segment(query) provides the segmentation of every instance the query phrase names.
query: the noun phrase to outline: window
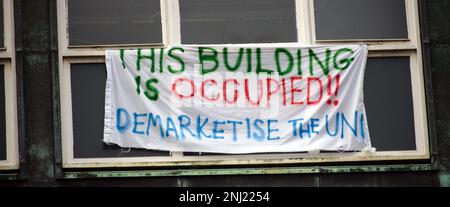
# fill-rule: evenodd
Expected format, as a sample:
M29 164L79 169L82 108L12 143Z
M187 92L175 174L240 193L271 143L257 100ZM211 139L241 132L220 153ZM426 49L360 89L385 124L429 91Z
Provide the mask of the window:
M278 1L268 0L220 1L198 0L190 0L188 1L180 1L179 4L181 35L181 42L184 44L194 44L201 43L205 44L256 43L297 42L295 6L295 0L284 0Z
M0 2L0 33L1 31L0 40L0 170L6 170L17 169L19 164L18 146L17 123L16 83L15 60L14 34L13 9L13 0L4 0Z
M91 45L110 45L119 44L123 45L130 44L158 44L162 43L162 34L161 19L160 4L159 0L130 0L125 2L118 0L97 0L93 1L87 0L68 0L68 28L69 46L73 47Z
M403 40L408 40L408 33L405 0L380 0L376 1L370 0L341 0L337 1L327 0L314 0L314 13L316 28L316 39L319 40Z
M402 160L425 159L429 158L424 86L422 70L417 0L411 0L214 0L109 1L106 5L104 0L68 0L58 2L61 107L63 159L65 168L194 165L224 165L356 161ZM129 152L116 146L108 146L102 142L103 128L104 86L106 75L104 60L104 48L146 48L182 44L196 45L241 44L248 46L291 46L353 44L364 43L369 44L369 59L367 63L365 82L365 100L372 136L372 142L378 151L374 153L355 152L344 153L326 152L316 155L305 153L268 153L235 155L168 152L133 149ZM388 70L390 77L384 76Z

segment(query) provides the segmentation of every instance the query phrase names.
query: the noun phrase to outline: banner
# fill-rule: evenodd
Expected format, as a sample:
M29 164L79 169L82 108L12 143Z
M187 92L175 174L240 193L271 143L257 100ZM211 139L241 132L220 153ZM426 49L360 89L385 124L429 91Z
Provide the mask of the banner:
M371 146L369 133L363 98L364 73L367 56L367 47L363 45L346 45L342 46L296 47L211 47L175 46L167 48L120 50L106 50L107 78L105 100L104 142L117 144L122 147L186 152L243 153L315 151L319 150L336 151L358 151Z

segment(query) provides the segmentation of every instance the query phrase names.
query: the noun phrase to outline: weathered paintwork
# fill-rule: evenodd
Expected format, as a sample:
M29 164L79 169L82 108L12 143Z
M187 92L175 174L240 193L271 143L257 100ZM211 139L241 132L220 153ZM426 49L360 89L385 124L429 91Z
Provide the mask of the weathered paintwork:
M420 0L423 45L427 87L431 142L436 150L432 150L433 159L424 164L400 164L378 163L367 165L337 166L294 166L284 167L278 166L214 168L200 166L195 169L183 167L179 169L164 169L154 168L121 170L103 169L90 169L86 171L75 170L63 172L61 163L59 98L56 11L56 0L15 0L16 47L17 69L18 73L20 148L20 171L0 172L0 186L87 186L91 185L102 186L132 185L143 186L440 186L450 186L450 13L450 1L428 1Z

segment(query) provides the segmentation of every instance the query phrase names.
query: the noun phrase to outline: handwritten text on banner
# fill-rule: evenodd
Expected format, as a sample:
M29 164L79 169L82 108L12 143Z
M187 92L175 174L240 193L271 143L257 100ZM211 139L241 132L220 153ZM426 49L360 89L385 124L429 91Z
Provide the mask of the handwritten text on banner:
M356 151L370 146L370 139L363 99L363 87L364 73L367 56L367 48L364 44L339 46L258 48L252 47L199 47L183 46L164 48L121 50L110 50L106 51L107 82L106 86L104 142L117 144L122 147L144 148L156 150L227 153L290 152L319 150L342 151Z

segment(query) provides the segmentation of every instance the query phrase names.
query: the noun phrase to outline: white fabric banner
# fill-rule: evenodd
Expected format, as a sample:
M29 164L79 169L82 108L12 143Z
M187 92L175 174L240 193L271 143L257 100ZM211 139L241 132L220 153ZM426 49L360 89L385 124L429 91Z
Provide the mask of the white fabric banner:
M367 45L343 45L337 46L261 48L177 46L162 48L106 51L107 80L106 84L104 142L117 144L122 147L187 152L244 153L275 152L293 152L322 150L337 151L359 151L371 145L363 98L363 88L364 74L367 56Z

